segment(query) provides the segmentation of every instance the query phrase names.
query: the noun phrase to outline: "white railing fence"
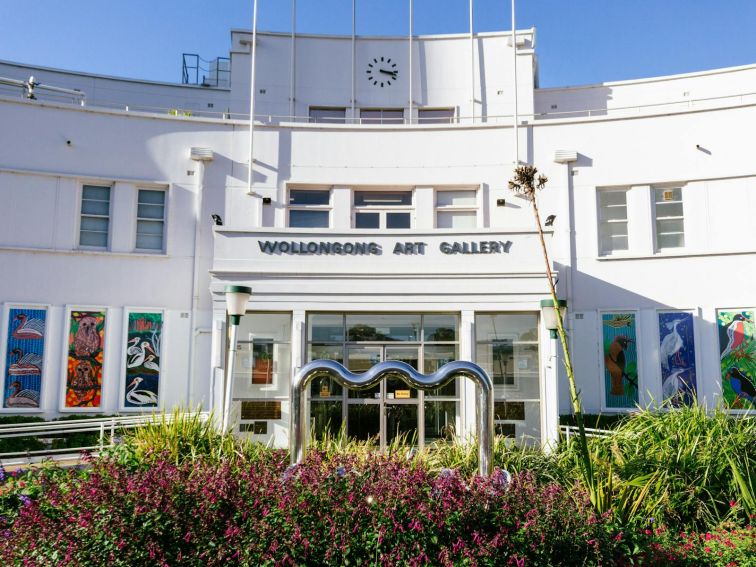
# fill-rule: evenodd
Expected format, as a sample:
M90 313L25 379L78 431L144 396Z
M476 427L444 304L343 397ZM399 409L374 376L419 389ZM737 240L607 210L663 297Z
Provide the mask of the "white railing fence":
M579 434L579 429L577 426L561 425L560 428L560 432L563 436L566 442L570 442L572 437L577 437ZM611 430L591 428L584 428L587 437L609 437L615 434L615 431Z
M0 425L0 439L21 438L34 438L49 444L47 448L35 450L26 450L0 453L0 459L4 459L16 457L31 457L50 456L58 454L72 454L87 451L98 452L115 445L117 440L116 433L152 424L169 423L177 419L177 414L152 414L150 415L118 416L104 418L80 419L64 421L11 424ZM97 434L97 444L75 447L53 448L55 440L65 440L69 435L79 433ZM202 411L199 416L202 421L206 421L210 418L210 414Z

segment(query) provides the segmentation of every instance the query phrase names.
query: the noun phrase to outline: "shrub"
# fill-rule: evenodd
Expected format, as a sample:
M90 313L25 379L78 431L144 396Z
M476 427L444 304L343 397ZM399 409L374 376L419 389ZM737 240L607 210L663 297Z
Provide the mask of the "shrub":
M508 484L506 475L466 478L452 470L433 475L424 468L395 457L372 454L362 457L347 454L329 458L313 450L303 465L288 469L282 452L266 451L234 467L198 459L177 464L173 458L154 460L150 468L130 469L110 460L94 460L90 474L84 477L72 471L54 480L43 480L43 495L22 505L14 522L5 520L5 537L0 540L0 556L5 564L61 565L274 565L463 565L611 565L616 543L607 518L594 516L585 495L568 493L556 484L539 484L527 473L515 475Z

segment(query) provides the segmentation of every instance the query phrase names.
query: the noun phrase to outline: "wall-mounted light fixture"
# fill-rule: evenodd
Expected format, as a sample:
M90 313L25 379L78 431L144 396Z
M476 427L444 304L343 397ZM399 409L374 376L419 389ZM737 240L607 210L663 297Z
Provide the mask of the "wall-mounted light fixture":
M506 199L502 198L496 200L496 203L498 207L502 207L506 206Z
M263 205L268 205L272 204L272 198L270 197L263 197L262 200Z
M552 299L547 299L545 300L541 300L540 304L542 316L545 328L549 330L551 339L557 338L558 323L557 320L557 313ZM565 318L567 309L567 300L558 300L558 308L563 322Z

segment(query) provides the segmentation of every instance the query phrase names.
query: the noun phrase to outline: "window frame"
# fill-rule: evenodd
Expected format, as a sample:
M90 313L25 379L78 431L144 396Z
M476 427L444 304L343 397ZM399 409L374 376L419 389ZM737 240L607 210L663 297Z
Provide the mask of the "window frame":
M368 107L359 109L360 114L359 119L359 123L363 125L367 124L370 125L396 125L405 124L405 109L398 107ZM385 121L384 112L401 112L401 118ZM376 119L367 118L363 117L363 112L380 112L381 114L380 118L376 120Z
M308 107L308 122L316 124L347 124L347 107L335 106L328 106L317 105ZM336 111L340 112L343 111L343 117L337 119L329 120L317 119L312 116L313 111Z
M81 181L79 187L77 234L76 240L78 249L97 251L110 251L112 242L113 197L114 182L92 181ZM108 222L107 239L106 246L96 246L81 243L82 221L84 217L99 218L107 218ZM91 214L83 212L84 196L84 191L85 187L107 188L109 192L108 195L108 216ZM89 233L95 231L85 231Z
M680 185L673 185L651 186L652 210L652 226L654 247L654 251L658 253L663 253L669 251L683 250L686 246L685 232L685 206L684 187L681 183ZM659 217L657 211L657 206L662 203L680 204L682 209L682 215L678 216L671 216ZM658 220L678 220L682 222L682 232L664 233L660 233L658 229ZM661 234L682 234L682 244L679 246L661 246L659 240ZM657 201L657 191L662 192L680 190L680 199L671 201Z
M331 229L333 218L332 212L333 208L333 192L331 187L287 187L286 206L286 227L300 229ZM291 226L291 211L324 211L328 213L328 220L326 227L295 227ZM291 205L290 203L293 191L303 191L322 192L328 194L328 205Z
M414 188L404 188L378 187L372 188L356 187L352 189L351 210L351 228L357 230L389 230L391 231L410 230L415 228L416 220L416 204ZM368 206L355 204L357 194L366 192L381 193L409 193L410 197L410 204L393 206L389 205L383 206ZM357 223L357 214L361 212L365 213L370 212L379 214L379 228L358 229L356 225ZM387 213L409 213L410 225L408 228L387 228Z
M458 120L456 107L430 107L428 108L418 108L417 111L418 112L417 121L418 125L435 124L455 124ZM432 112L435 111L451 111L451 116L447 119L446 117L422 118L422 114L425 112Z
M479 216L479 187L446 187L440 188L438 187L434 189L434 228L439 229L439 212L471 212L475 214L475 223L473 227L465 228L460 228L446 227L445 230L457 230L461 231L468 230L473 230L480 227ZM472 192L475 204L473 205L439 205L439 194L445 192L451 192L453 191L460 192L465 191Z
M169 197L168 188L164 187L148 186L136 186L137 195L136 196L136 207L134 213L135 224L134 225L134 251L139 253L152 254L165 254L167 250L167 230ZM142 190L149 191L158 191L163 192L164 196L163 205L163 216L161 220L163 227L161 236L162 246L160 249L146 248L139 248L137 243L138 239L138 231L139 221L157 222L157 219L139 217L139 195Z
M630 253L630 233L629 202L630 187L612 187L610 188L598 188L596 192L597 222L597 235L599 256L611 256L624 253ZM627 240L627 244L626 248L617 250L613 247L608 251L604 245L603 227L612 224L624 224L625 228L625 232L624 236ZM624 203L625 215L625 219L604 219L604 211L607 208L619 208L619 205L602 206L601 199L602 194L607 194L610 193L622 193L625 197Z

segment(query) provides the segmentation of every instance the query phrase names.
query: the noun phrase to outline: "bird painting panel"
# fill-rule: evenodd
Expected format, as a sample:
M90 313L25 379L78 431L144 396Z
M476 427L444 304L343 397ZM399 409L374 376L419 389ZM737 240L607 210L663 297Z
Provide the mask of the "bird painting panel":
M754 310L743 309L741 310L718 310L717 316L720 350L720 364L722 379L722 391L725 402L731 409L756 409L756 340L754 336Z
M72 310L70 315L68 336L67 373L65 397L65 408L99 408L101 404L102 388L102 373L105 344L104 340L105 330L105 312Z
M638 402L638 365L636 331L636 313L602 313L602 322L604 359L605 405L610 408L634 408Z
M43 308L11 308L9 312L9 321L6 347L3 407L16 409L20 408L35 409L40 407L41 388L44 365L44 355L46 320L47 311Z
M658 313L659 333L659 352L663 399L668 404L674 407L692 404L696 397L696 370L695 359L694 318L692 313L683 311L670 311Z
M159 406L159 384L161 372L161 344L163 324L163 313L149 312L144 313L130 312L128 316L126 344L126 356L124 361L126 377L123 394L123 408L153 408Z

